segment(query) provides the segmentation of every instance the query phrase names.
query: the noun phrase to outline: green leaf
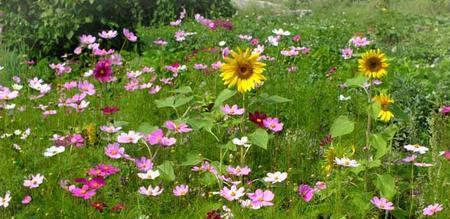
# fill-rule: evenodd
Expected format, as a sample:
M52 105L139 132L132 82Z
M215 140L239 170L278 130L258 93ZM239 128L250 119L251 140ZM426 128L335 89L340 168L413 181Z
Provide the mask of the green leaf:
M395 104L393 105L389 105L389 109L391 110L394 115L394 117L400 119L400 120L409 121L410 119L410 117L401 109L396 105Z
M114 126L119 127L123 127L128 125L130 123L126 121L114 121L113 124Z
M268 142L269 138L269 135L266 130L259 128L249 135L250 142L264 149L267 149Z
M276 95L269 96L268 94L264 93L260 95L261 101L262 102L271 104L284 103L292 101L292 100Z
M332 137L336 137L345 135L350 133L353 132L354 128L354 122L349 120L347 116L339 116L333 123L330 130Z
M183 166L192 166L197 164L201 162L202 160L201 156L199 154L189 153L188 153L185 158L185 160L180 164Z
M171 181L175 180L175 176L173 167L173 163L170 161L165 161L164 163L158 166L158 168L161 172L162 177L167 180L170 181Z
M137 130L138 132L149 133L157 129L157 127L155 126L150 125L148 122L145 122L141 123Z
M157 108L172 107L174 107L175 99L174 95L163 99L155 100L155 101Z
M370 112L368 113L371 113L371 117L374 119L377 119L380 111L381 110L381 106L380 103L374 102L374 103L370 105Z
M375 159L379 159L384 156L387 152L388 151L387 144L386 140L380 135L378 134L372 134L374 135L370 136L370 142L373 147L377 150L375 157Z
M378 175L377 178L374 183L377 188L380 192L380 195L385 198L389 200L392 200L396 193L395 182L394 178L389 174L385 174L381 175Z
M214 124L214 121L205 117L202 118L188 119L187 123L195 130L199 130L203 129L207 130L211 130Z
M390 125L390 126L384 129L382 133L383 137L388 141L392 140L398 130L398 127L395 125Z
M364 83L368 80L368 78L362 75L359 75L353 78L347 79L345 83L347 85L350 87L363 87Z
M237 92L236 90L225 89L221 91L221 92L217 97L214 104L214 108L219 107L223 104L223 102L234 96Z
M169 91L172 93L184 94L191 93L192 91L192 90L190 86L186 86L173 90Z
M173 107L179 107L186 104L192 100L193 98L193 96L187 96L189 97L181 96L177 96L175 99Z

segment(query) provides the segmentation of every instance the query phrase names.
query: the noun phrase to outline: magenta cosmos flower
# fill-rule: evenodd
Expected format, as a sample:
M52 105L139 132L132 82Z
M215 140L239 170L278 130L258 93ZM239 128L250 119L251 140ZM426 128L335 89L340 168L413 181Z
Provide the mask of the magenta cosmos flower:
M26 205L30 203L32 201L32 197L30 195L26 195L22 200L22 204Z
M180 185L176 186L173 190L173 194L176 196L183 196L187 194L189 190L189 186L185 185Z
M446 115L450 114L450 106L442 106L441 110L440 108L440 113L444 115Z
M108 144L108 145L105 149L105 154L109 157L114 159L118 159L122 157L125 151L125 148L119 146L121 145L117 143L112 143L114 144Z
M372 201L370 202L378 208L383 210L390 211L394 209L393 203L388 201L388 200L384 198L374 197L370 200Z
M176 139L174 138L170 138L165 136L162 130L163 129L158 129L147 135L145 139L149 144L154 145L158 145L158 144L162 146L171 146L175 144L176 143Z
M90 189L88 185L84 185L80 188L77 187L73 185L71 186L69 186L69 190L72 194L72 195L76 197L80 197L86 200L89 199L96 194L95 190L91 189Z
M269 190L266 190L264 191L260 189L258 189L254 192L256 193L248 193L247 195L252 201L252 206L259 208L259 207L266 206L271 206L274 204L271 202L274 198L274 193Z
M436 203L434 204L428 205L427 207L423 209L423 215L430 216L431 216L443 210L443 208L442 204Z
M308 185L304 184L303 184L299 186L298 191L299 195L302 197L305 202L307 202L311 201L314 195L315 191L313 188Z
M274 132L278 132L282 131L284 123L279 122L278 118L273 118L269 117L265 119L264 118L263 123L264 127L273 131Z
M110 175L114 174L120 171L120 169L109 164L98 164L97 166L88 170L88 174L91 176L99 176L106 177Z
M98 61L93 72L94 77L100 82L102 83L111 81L111 78L113 73L111 65L111 61L108 59L102 59Z
M245 111L245 109L243 108L238 108L238 106L236 104L230 107L227 103L226 105L224 105L221 109L222 112L226 114L231 116L236 115L243 115Z
M178 133L184 133L191 132L192 130L186 123L182 123L178 125L172 121L166 121L165 124L165 126L168 130L177 132Z
M147 172L147 171L152 169L153 168L153 164L151 160L146 158L147 157L141 157L140 159L136 159L135 162L136 166L139 170L139 171L143 172Z

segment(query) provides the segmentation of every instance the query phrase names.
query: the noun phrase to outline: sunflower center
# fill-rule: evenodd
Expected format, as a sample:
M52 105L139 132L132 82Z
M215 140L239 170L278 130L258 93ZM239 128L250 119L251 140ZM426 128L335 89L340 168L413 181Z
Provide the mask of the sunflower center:
M246 79L252 76L253 71L253 67L248 63L238 63L238 71L239 78L244 79Z
M372 57L368 59L366 65L367 69L372 72L377 72L382 68L382 64L380 59L376 57Z

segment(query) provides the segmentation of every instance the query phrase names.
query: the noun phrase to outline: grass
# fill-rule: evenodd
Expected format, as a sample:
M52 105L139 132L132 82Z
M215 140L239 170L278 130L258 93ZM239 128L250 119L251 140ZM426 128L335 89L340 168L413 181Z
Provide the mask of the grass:
M20 52L2 50L0 84L10 86L11 75L20 75L23 80L36 76L53 83L53 91L42 99L28 100L36 92L25 86L13 103L26 108L22 113L16 110L11 114L4 110L0 111L3 133L30 128L32 135L25 140L15 137L2 139L0 143L0 195L9 190L13 196L11 206L0 210L0 218L138 218L144 215L154 218L204 218L207 212L225 205L231 208L236 218L418 218L423 217L421 211L426 205L439 202L445 206L436 218L444 218L449 215L448 178L449 162L437 154L448 149L450 138L448 132L448 118L437 113L439 107L448 103L449 72L450 63L448 45L450 31L449 16L444 11L437 16L419 13L417 7L406 9L404 1L385 10L375 7L373 3L356 3L333 7L317 1L308 5L313 11L312 15L304 17L264 15L245 13L232 18L234 29L211 31L193 21L183 23L182 29L197 33L185 42L177 44L173 39L174 27L143 27L138 30L142 53L120 51L124 58L124 67L115 69L120 81L107 86L96 83L97 95L89 98L90 106L84 113L68 113L54 106L63 92L54 90L65 82L78 79L90 67L75 63L73 73L56 78L47 65L55 61L53 57L39 61L36 67L26 67ZM266 46L265 54L276 57L276 62L267 62L267 80L262 88L247 95L246 112L260 111L279 118L284 124L284 131L271 137L267 150L252 145L246 161L252 169L251 178L263 178L267 172L288 171L288 181L270 188L275 194L274 206L256 210L242 209L237 202L229 202L210 193L221 189L211 175L192 172L191 167L182 165L188 153L219 162L222 153L226 153L223 165L235 165L239 163L239 153L219 148L235 136L227 133L226 124L220 122L220 113L206 114L205 110L224 88L218 72L203 72L192 69L194 63L212 63L221 59L220 54L205 52L205 48L218 47L218 42L224 40L230 48L249 47L248 43L239 40L237 34L249 34L263 41L275 27L303 35L299 46L311 47L311 54L290 59L279 55L281 50L294 44L287 39L278 47ZM390 61L389 74L382 87L389 90L402 112L394 122L398 130L392 140L390 150L380 161L380 165L357 173L347 170L335 170L329 177L323 169L326 162L324 153L330 146L320 147L319 142L329 132L334 120L344 114L356 123L352 134L334 139L333 145L349 154L353 145L356 152L353 159L367 160L368 153L375 154L376 150L364 151L367 116L365 111L367 100L362 89L338 90L339 85L358 73L356 58L343 61L339 51L355 33L362 33L375 42L371 47L383 49ZM47 159L41 154L53 143L49 140L53 134L86 133L89 126L98 127L109 122L127 121L124 130L137 130L148 124L161 127L166 120L178 118L177 113L171 108L156 108L155 101L174 95L171 90L186 86L192 87L193 101L176 109L181 113L187 111L190 119L208 116L215 118L212 131L218 136L220 143L208 132L200 129L178 138L177 147L159 151L154 165L159 165L168 160L174 163L175 181L166 180L163 176L152 182L144 182L136 176L137 170L131 162L122 159L112 160L104 155L104 148L110 141L104 133L96 131L91 141L83 148L74 148ZM100 189L92 201L104 201L109 206L124 202L126 208L119 213L97 212L87 201L73 197L59 186L59 180L86 177L86 170L99 163L108 163L121 168L121 173L108 177L106 187ZM164 86L160 94L150 95L144 91L127 92L123 89L126 71L139 69L144 66L153 66L160 77L170 75L162 68L176 62L184 64L191 69L176 79L174 87ZM381 196L377 181L385 172L393 176L396 193L392 200L397 209L388 215L372 207L368 200L374 196ZM423 159L434 164L432 168L421 168L397 163L407 154L401 147L409 142L428 146L431 150ZM304 183L312 185L318 181L325 181L329 187L315 196L312 202L306 203L297 195L297 185ZM149 198L136 193L140 186L159 183L166 189L162 196ZM42 173L47 178L39 188L30 190L22 186L23 178L34 173ZM177 198L170 193L175 184L188 184L192 189L187 197ZM124 145L127 153L134 157L147 156L145 146L139 145ZM35 107L40 104L49 105L60 112L43 120L41 111ZM274 104L261 97L262 93L288 98L290 102ZM118 105L121 111L109 117L102 115L100 107ZM151 43L159 37L169 40L169 46L162 48ZM19 202L25 194L31 194L34 200L27 206ZM238 120L249 131L235 135L250 134L256 127L252 124ZM236 95L225 103L242 105L242 96ZM382 132L386 126L376 121L372 133ZM331 67L337 67L336 73L331 79L325 76ZM265 184L256 182L248 189L265 188ZM352 97L350 101L338 101L339 94ZM291 65L299 68L295 74L286 72ZM14 142L22 147L21 153L12 148ZM82 59L82 62L93 64L91 60Z

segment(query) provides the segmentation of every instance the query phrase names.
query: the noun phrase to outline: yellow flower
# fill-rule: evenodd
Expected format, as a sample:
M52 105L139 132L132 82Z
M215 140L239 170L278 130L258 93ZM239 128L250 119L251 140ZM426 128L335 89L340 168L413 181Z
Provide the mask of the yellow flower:
M372 50L368 51L363 54L361 59L358 60L359 66L359 71L369 78L375 78L379 79L386 75L387 74L387 70L388 64L384 53L383 53L378 49L376 50Z
M222 65L221 70L221 76L225 84L230 88L236 85L239 92L244 93L251 90L255 88L256 85L261 83L266 79L263 74L265 64L257 61L259 54L255 53L251 53L250 49L246 49L243 53L239 48L237 52L231 51L231 57L227 57L224 59L226 63Z
M388 106L392 103L394 103L394 101L388 94L384 93L380 93L380 94L376 96L373 98L375 102L379 103L381 107L378 117L379 119L385 122L389 122L390 120L394 118L394 116L392 112L388 109Z

